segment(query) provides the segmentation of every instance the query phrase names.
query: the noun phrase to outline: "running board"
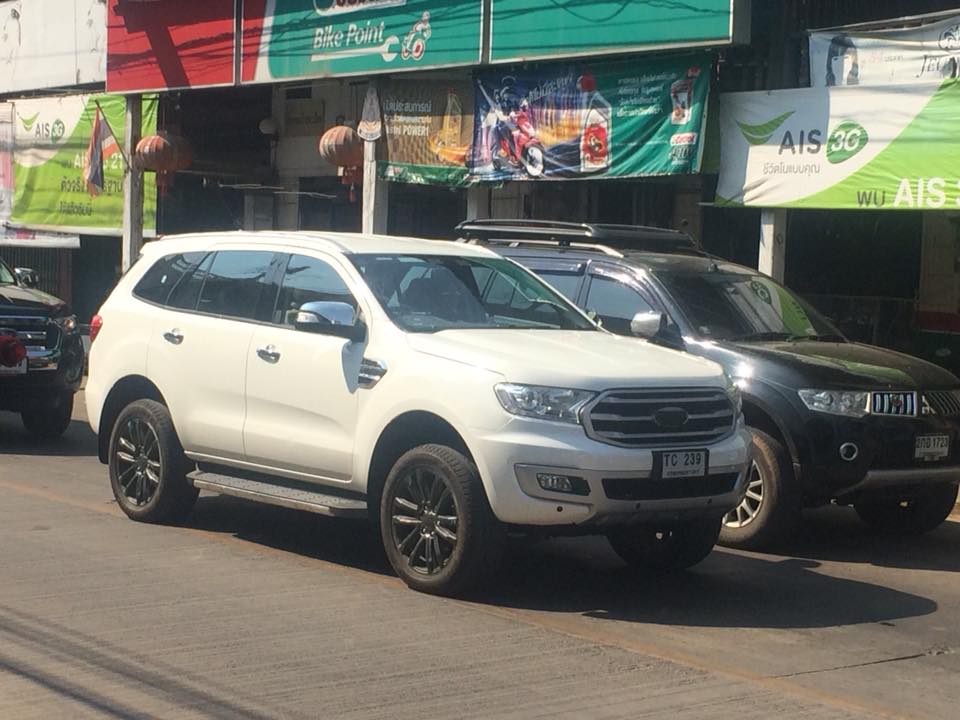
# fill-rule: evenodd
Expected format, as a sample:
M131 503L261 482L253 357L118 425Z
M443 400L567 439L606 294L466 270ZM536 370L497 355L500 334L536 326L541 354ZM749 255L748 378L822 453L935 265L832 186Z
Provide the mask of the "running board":
M267 504L285 507L334 517L357 518L368 518L367 503L362 500L327 493L317 490L292 487L276 483L207 472L198 470L187 474L188 479L196 488Z

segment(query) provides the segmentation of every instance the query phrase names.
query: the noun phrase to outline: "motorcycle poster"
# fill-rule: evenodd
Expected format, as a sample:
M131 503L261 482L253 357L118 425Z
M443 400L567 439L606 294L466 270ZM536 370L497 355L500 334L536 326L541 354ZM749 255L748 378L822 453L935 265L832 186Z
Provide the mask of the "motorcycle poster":
M702 154L702 140L713 60L710 54L699 53L658 59L603 61L543 65L530 69L482 71L475 76L475 107L473 148L467 159L473 182L531 179L569 179L591 177L627 177L698 173Z

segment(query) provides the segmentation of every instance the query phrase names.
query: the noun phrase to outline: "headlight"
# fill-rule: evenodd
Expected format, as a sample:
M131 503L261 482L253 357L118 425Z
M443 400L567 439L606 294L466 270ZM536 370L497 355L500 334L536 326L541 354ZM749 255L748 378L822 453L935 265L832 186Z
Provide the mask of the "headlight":
M806 389L802 389L797 392L807 408L814 411L853 417L862 417L867 413L869 393L858 391L845 391Z
M505 410L514 415L575 424L579 423L579 412L585 404L595 397L595 393L579 390L507 383L502 383L495 386L495 391L499 401Z
M58 326L66 332L72 332L76 330L77 326L77 319L75 315L68 315L59 317L53 319Z
M732 382L727 386L726 391L735 411L735 416L739 417L742 413L742 393L739 386Z

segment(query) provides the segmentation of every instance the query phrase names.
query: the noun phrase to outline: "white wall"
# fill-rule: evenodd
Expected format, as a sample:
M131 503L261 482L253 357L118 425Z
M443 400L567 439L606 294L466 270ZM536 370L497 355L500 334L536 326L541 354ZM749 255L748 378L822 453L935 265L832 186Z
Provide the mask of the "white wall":
M1 93L106 82L106 0L7 0L0 2L0 89Z

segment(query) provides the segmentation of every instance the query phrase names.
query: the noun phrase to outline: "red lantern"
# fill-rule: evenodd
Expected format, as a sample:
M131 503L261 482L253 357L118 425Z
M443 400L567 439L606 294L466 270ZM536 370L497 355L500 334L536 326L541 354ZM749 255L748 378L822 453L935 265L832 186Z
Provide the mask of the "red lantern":
M16 367L27 357L27 350L17 335L11 334L2 334L0 337L0 366L11 368Z
M362 140L355 130L345 125L338 125L325 132L319 141L318 150L321 157L330 164L342 167L357 167L363 165L364 149Z
M137 167L161 173L175 172L186 169L191 164L193 159L192 150L187 140L179 136L162 131L157 134L143 137L137 145L134 156L134 162Z

